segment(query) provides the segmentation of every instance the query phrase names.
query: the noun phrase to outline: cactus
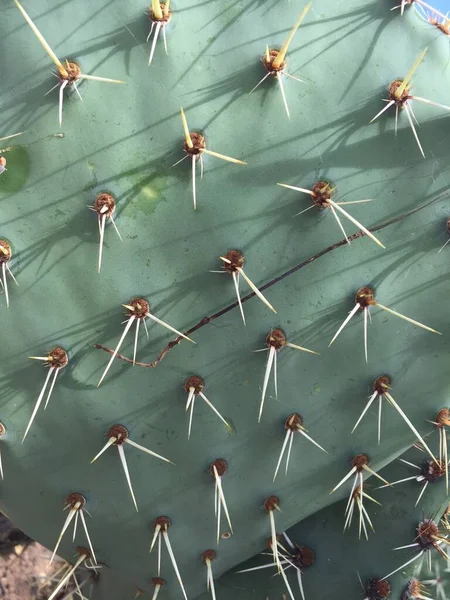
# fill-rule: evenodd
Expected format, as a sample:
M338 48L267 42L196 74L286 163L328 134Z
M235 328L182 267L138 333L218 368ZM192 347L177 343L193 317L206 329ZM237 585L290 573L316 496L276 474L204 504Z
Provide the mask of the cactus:
M78 0L53 7L24 1L5 3L0 25L3 62L0 131L10 138L0 154L2 325L2 507L20 528L73 563L104 566L89 598L132 598L136 588L161 598L196 598L215 579L218 596L224 587L267 590L267 572L234 575L240 564L270 546L275 563L283 562L275 541L280 532L317 553L317 563L308 570L310 598L359 593L358 570L370 599L387 591L376 582L402 564L387 549L412 543L419 520L438 518L446 501L446 484L430 485L415 508L418 489L407 495L400 484L372 493L374 486L412 476L405 465L391 465L393 477L383 469L417 441L426 452L421 458L441 465L440 483L448 476L444 408L446 402L448 333L445 300L447 293L448 186L448 38L406 1L395 11L387 0L300 3L262 1L198 4L88 3ZM375 533L366 518L358 539L360 502L365 492L381 503L365 502ZM399 597L417 571L393 574L392 585ZM278 593L286 593L285 570L273 583ZM57 89L45 95L52 86L51 65L56 65ZM324 575L330 555L335 569L329 581ZM70 533L79 520L75 542Z

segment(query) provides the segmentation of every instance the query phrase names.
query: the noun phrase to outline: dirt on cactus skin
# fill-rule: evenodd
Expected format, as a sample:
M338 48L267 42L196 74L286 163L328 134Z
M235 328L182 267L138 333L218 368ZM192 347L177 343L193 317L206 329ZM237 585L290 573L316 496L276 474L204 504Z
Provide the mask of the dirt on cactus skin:
M18 529L16 529L8 519L0 513L0 598L7 600L47 600L55 583L43 587L45 580L59 569L63 563L60 559L56 559L48 570L48 563L52 553L35 542Z

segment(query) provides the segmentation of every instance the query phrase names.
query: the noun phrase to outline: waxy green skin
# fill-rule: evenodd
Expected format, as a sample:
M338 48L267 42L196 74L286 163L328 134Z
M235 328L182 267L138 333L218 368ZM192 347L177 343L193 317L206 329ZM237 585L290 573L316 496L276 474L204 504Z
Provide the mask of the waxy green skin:
M306 82L284 81L292 119L287 119L275 81L266 81L254 94L247 94L264 74L260 59L266 45L279 48L303 7L286 2L281 8L264 1L174 5L168 33L169 57L159 42L151 67L147 69L149 21L140 2L99 1L94 8L81 0L55 6L43 1L23 4L59 57L78 60L84 72L128 81L124 87L87 81L80 86L83 104L73 94L65 98L62 129L57 126L57 92L43 96L54 84L51 62L12 2L3 6L0 33L2 60L0 127L2 135L27 130L6 155L9 170L0 177L1 235L11 241L14 255L10 265L21 287L10 286L10 309L1 304L1 419L8 429L2 446L5 474L0 501L15 523L48 547L53 547L64 520L64 499L72 490L84 493L92 518L88 523L98 559L106 563L97 591L98 597L124 598L137 586L150 590L149 580L156 575L156 556L148 554L152 520L163 513L172 519L170 537L190 599L205 590L206 571L199 555L215 544L214 485L207 466L220 456L230 464L223 483L235 534L219 545L214 571L217 576L262 550L269 533L269 519L260 506L271 493L279 495L282 512L275 516L281 532L348 494L347 488L328 494L346 472L352 455L366 451L375 470L392 461L414 442L413 435L391 408L385 407L381 445L377 446L375 409L350 436L376 377L386 372L393 377L392 394L422 433L432 429L426 424L445 403L448 386L448 254L437 250L446 240L449 115L434 107L414 106L420 125L419 135L428 159L422 159L404 115L396 138L392 112L370 125L393 78L404 77L422 48L429 45L427 58L414 77L415 93L448 105L448 41L409 10L403 18L385 1L335 3L317 0L294 39L288 57L288 71ZM365 238L331 252L264 292L276 309L276 316L255 298L245 303L246 328L236 308L192 335L197 344L181 343L153 370L115 362L101 387L96 386L110 356L92 347L96 342L114 347L122 331L123 304L140 294L148 299L155 314L182 331L236 300L231 277L208 272L220 268L219 256L233 247L246 254L246 273L259 286L343 238L332 216L314 209L294 219L293 215L309 206L309 197L275 186L279 182L310 188L318 178L334 182L340 201L374 198L375 202L347 207L367 227L399 217L428 200L441 199L377 233L386 251ZM436 336L375 309L369 332L369 364L364 363L361 313L328 350L328 343L354 304L354 292L370 283L381 302L444 333ZM249 162L243 167L205 156L205 177L197 182L197 211L192 210L189 162L169 168L183 156L180 106L184 107L191 131L203 131L210 149ZM318 357L284 348L278 360L278 402L271 383L260 425L257 418L266 357L258 350L272 327L283 327L289 340L322 353ZM126 425L132 439L175 461L176 467L125 447L140 513L134 510L115 447L90 466L113 423ZM48 410L40 410L23 446L20 442L47 372L27 357L42 354L58 344L68 350L70 362L58 378ZM289 472L271 483L284 436L283 420L295 410L303 416L310 435L328 451L326 455L303 439L295 439ZM124 242L107 226L101 275L97 273L98 232L96 216L87 209L100 191L110 191L117 199L116 221ZM230 435L205 403L197 402L191 439L188 443L183 382L192 373L204 377L206 395L235 428ZM137 360L153 361L172 336L154 324L147 342L142 330ZM160 596L175 599L182 596L166 554L161 575L168 581ZM320 532L341 545L343 519ZM347 535L362 573L365 568L354 529ZM61 544L61 554L71 560L75 548L68 533ZM380 526L367 545L392 536L390 526ZM253 573L251 580L265 586L268 578ZM408 542L394 536L388 547ZM132 356L131 334L124 352ZM356 228L343 222L349 235Z

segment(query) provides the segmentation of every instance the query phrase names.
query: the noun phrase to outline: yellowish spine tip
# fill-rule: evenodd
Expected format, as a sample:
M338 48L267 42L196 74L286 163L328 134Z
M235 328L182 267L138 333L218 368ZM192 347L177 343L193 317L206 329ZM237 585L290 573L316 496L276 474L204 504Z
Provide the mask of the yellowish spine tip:
M415 72L424 58L429 48L425 48L418 57L402 83L397 89L394 94L395 98L398 100L400 100L405 90L408 86Z
M37 27L34 23L31 18L22 6L18 0L14 0L16 5L31 28L47 53L53 61L57 67L60 74L63 78L68 78L68 73L61 62L56 55L44 38Z
M292 40L296 32L300 26L311 7L312 3L310 1L303 10L299 18L292 29L282 47L273 61L272 66L275 68L279 68L284 61L286 56L287 51Z
M266 45L266 60L268 64L270 61L270 56L269 47L270 46Z
M170 8L170 0L166 0L165 4L164 13L164 14L166 18L169 16Z
M188 148L192 149L193 147L193 143L190 134L185 114L183 108L181 108L181 117L183 125L185 140L188 147Z
M159 0L152 0L152 10L155 17L159 20L163 20L163 15L161 7L160 2Z

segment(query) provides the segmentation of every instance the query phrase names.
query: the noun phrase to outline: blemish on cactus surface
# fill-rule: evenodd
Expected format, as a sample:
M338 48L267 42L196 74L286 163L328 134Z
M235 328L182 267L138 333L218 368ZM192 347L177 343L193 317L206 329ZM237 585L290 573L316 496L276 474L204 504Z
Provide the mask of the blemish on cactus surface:
M154 531L150 547L150 553L152 550L157 540L158 542L158 577L160 576L161 564L161 541L163 538L174 570L180 586L185 600L188 600L183 582L181 577L168 534L168 530L171 525L170 519L166 516L158 516L153 522Z

